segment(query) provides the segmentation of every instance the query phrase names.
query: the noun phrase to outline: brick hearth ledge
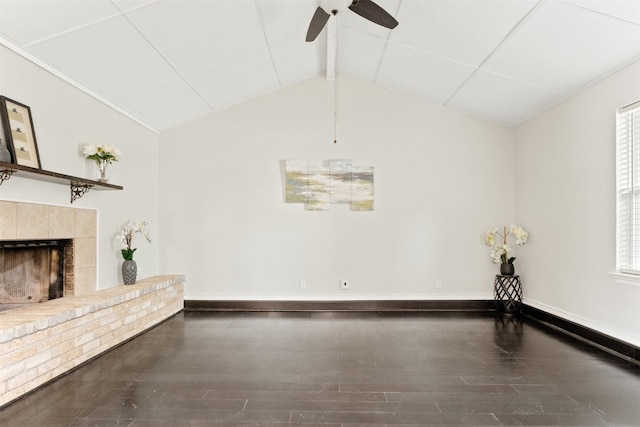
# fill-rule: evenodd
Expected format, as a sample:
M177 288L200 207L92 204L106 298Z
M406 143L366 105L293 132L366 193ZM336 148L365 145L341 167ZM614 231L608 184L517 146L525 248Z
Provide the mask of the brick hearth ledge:
M163 321L182 310L184 306L184 275L166 275L139 280L135 285L114 287L78 296L71 296L0 312L0 408L32 390Z

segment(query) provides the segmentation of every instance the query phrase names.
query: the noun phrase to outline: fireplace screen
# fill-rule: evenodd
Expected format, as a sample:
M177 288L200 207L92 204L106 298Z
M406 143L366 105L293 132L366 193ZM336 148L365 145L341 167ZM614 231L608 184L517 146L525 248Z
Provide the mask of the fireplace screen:
M65 252L71 252L72 240L8 241L0 241L0 303L8 304L23 303L35 303L63 297L65 289L65 268L68 267L69 255Z

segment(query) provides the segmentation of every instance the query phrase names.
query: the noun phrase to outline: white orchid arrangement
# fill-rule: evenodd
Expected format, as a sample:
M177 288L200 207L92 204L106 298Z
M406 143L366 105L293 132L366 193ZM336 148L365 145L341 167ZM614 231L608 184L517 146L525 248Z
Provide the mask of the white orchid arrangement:
M490 255L494 263L511 264L517 258L507 256L512 249L507 245L507 238L510 234L514 236L516 245L522 246L528 241L528 233L522 227L515 225L511 225L508 232L505 225L502 233L499 232L497 227L488 231L485 236L485 244L491 248ZM502 244L495 245L496 236L502 237Z
M110 145L95 145L91 144L83 147L83 155L88 159L94 160L98 165L103 161L111 165L114 161L118 161L118 159L122 154L120 150Z
M148 222L142 221L137 222L129 222L123 226L117 237L121 247L122 256L126 260L133 260L133 255L137 248L132 248L132 244L135 233L141 233L150 244L151 240L150 235L145 228Z

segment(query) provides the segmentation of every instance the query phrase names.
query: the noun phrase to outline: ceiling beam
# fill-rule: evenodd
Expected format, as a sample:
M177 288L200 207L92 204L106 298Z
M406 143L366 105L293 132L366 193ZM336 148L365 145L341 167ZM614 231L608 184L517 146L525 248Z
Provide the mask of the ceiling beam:
M327 22L327 37L326 76L326 80L333 80L335 79L337 36L337 14L334 12Z

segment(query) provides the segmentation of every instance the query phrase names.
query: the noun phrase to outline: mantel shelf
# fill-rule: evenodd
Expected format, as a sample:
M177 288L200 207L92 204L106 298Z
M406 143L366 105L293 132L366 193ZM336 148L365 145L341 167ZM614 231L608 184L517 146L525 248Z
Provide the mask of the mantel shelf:
M101 190L123 190L122 186L58 173L40 169L29 167L7 162L0 162L0 185L13 176L16 176L65 185L69 185L71 189L71 204L75 200L81 197L90 189Z

